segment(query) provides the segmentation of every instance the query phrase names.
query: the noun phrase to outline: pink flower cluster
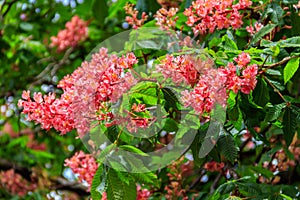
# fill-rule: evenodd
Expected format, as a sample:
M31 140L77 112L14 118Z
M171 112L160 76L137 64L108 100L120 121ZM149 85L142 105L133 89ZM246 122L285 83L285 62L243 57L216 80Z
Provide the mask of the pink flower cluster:
M97 170L99 165L98 164L93 156L89 154L85 154L84 152L80 151L78 152L76 152L74 156L69 159L66 159L65 162L65 166L67 166L71 168L71 169L74 173L79 175L78 178L80 182L86 181L89 185L89 189L87 190L90 190L93 178Z
M215 105L215 103L225 106L226 104L227 94L225 85L226 79L223 75L219 73L219 69L211 68L205 70L200 77L198 82L191 92L187 91L187 90L182 92L182 99L186 107L190 106L194 108L197 113L202 114L211 112Z
M178 19L178 17L173 18L176 14L178 10L178 8L173 8L173 7L168 10L164 8L159 9L154 17L155 17L156 21L156 25L159 25L162 30L169 30L170 28L173 29L175 28L176 22Z
M223 162L219 163L215 161L211 161L206 163L205 164L203 168L211 172L215 172L216 171L222 173L222 171L225 165Z
M145 200L149 199L150 195L151 197L151 192L147 189L142 189L141 186L138 185L137 188L137 196L136 200Z
M201 68L205 68L206 64L210 64L205 61L197 60L197 61L191 56L187 55L183 55L175 57L172 55L166 55L166 58L162 60L160 64L156 66L157 70L157 72L161 72L166 79L168 78L172 78L172 80L175 84L179 85L180 83L184 83L189 84L193 87L199 80L200 73L197 69Z
M41 93L35 93L32 101L29 92L24 91L22 97L24 99L19 101L19 105L24 107L23 113L28 114L28 120L33 120L41 124L43 128L47 130L52 127L64 134L76 128L80 138L88 131L91 120L100 119L110 123L113 116L108 110L108 107L102 107L105 106L102 102L114 102L137 81L136 80L129 70L137 61L137 60L133 53L129 53L125 56L119 57L114 54L108 56L107 49L101 48L98 53L93 54L90 62L83 62L81 66L70 75L65 76L59 83L58 87L63 88L63 93L60 98L55 98L55 94L44 95L43 97Z
M43 96L40 92L33 95L33 101L30 96L30 91L23 91L22 96L23 100L19 100L18 105L19 107L23 107L23 113L27 115L27 121L34 121L41 124L41 127L46 130L48 130L53 127L57 130L64 134L70 131L74 128L74 122L71 117L72 110L70 108L70 100L67 95L68 94L63 94L60 99L56 99L55 94L51 93Z
M256 77L256 76L258 72L258 66L255 64L249 65L251 59L249 55L245 53L241 53L238 57L233 60L237 63L236 67L232 62L228 63L227 67L225 68L220 68L220 72L222 76L226 77L226 88L231 90L236 93L240 90L245 94L249 94L255 87L257 82ZM242 75L240 76L237 75L237 68L242 71Z
M200 33L202 35L208 32L212 33L217 29L221 30L222 29L231 27L235 29L240 28L243 23L242 16L239 11L247 8L252 4L251 0L242 0L238 1L238 3L233 5L234 0L222 0L218 1L212 0L197 0L192 2L192 5L184 11L184 15L188 16L188 21L186 22L188 26L192 27L194 34L196 35Z
M72 17L71 21L67 22L65 26L66 29L59 31L58 35L57 36L53 36L51 37L51 41L52 41L50 45L52 47L57 47L57 51L59 52L63 51L69 47L76 47L79 42L84 40L87 38L88 34L87 27L88 23L84 21L77 16L73 16L75 17Z
M138 19L138 10L136 8L132 8L135 6L133 4L127 3L125 7L124 7L126 14L130 15L132 16L126 16L125 20L126 20L129 25L132 25L133 28L136 29L142 26L147 19L148 19L148 15L144 12L142 14L141 19Z
M247 32L251 34L252 35L259 31L263 26L264 28L264 25L260 23L256 22L255 21L254 27L251 25L246 27Z
M20 174L16 173L15 173L14 169L12 169L5 171L1 171L0 176L0 188L2 187L8 191L9 193L20 196L25 196L29 191L33 191L35 190L37 186L35 183L31 183L24 179Z
M92 55L91 61L82 63L82 66L75 71L69 76L65 77L67 82L71 80L73 84L73 97L72 108L74 115L75 126L80 136L84 135L89 129L90 122L96 119L104 119L104 123L112 124L113 115L109 111L108 105L104 105L103 102L111 103L117 101L122 95L125 92L133 85L137 82L129 70L133 67L137 60L133 53L129 53L125 56L119 57L114 54L108 56L107 49L101 48L98 53Z
M193 91L182 91L182 99L186 107L190 106L194 108L197 113L202 114L211 112L216 103L217 103L225 107L227 98L228 90L233 90L236 94L239 90L248 95L255 87L257 82L256 77L258 69L256 64L249 65L251 58L249 54L243 52L233 59L236 63L235 66L233 62L228 63L227 67L213 68L213 62L209 59L203 61L200 59L195 59L191 56L188 55L176 57L169 55L157 66L157 70L161 72L165 78L172 78L174 83L179 84L183 82L189 84L193 87ZM241 75L237 75L237 68L241 71Z
M149 112L146 109L146 105L144 104L138 104L138 105L134 103L131 108L131 112L128 112L128 118L123 119L123 122L121 123L125 123L128 131L133 132L137 132L138 128L144 128L144 129L148 127L153 119Z

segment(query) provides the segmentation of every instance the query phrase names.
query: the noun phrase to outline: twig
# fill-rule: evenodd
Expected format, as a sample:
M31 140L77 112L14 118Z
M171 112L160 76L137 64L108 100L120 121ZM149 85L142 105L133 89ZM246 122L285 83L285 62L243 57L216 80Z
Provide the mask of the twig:
M197 177L198 178L194 181L193 182L190 186L188 190L190 191L192 189L200 182L202 178L205 174L206 170L204 170L202 169L200 173L200 175L201 176Z
M60 67L67 63L68 63L70 54L73 52L74 48L72 47L65 52L65 53L62 59L58 62L56 61L48 64L46 68L36 77L36 82L35 80L32 84L31 82L30 88L32 88L34 85L39 84L45 79L45 75L49 73L50 71L50 76L54 76L56 72L57 72ZM49 58L42 59L38 61L40 63L46 61L54 60L54 58L52 57L47 57Z
M0 168L1 170L5 170L14 169L18 174L22 175L22 177L29 181L31 181L31 177L32 171L25 167L20 166L16 164L5 159L0 158Z
M10 2L6 2L3 4L3 8L6 3L8 6L4 13L2 14L2 18L4 18L7 14L11 8L14 3L18 1L16 0L14 0ZM2 11L2 8L1 9Z
M89 195L89 192L87 192L87 187L77 182L71 182L61 177L59 177L51 179L51 184L52 184L50 188L53 190L65 190L69 191L74 192L81 196L85 196Z
M286 57L280 61L276 63L265 65L263 65L267 68L264 70L264 72L268 69L281 65L290 60L294 58L296 58L300 57L300 56L288 56L290 57Z
M222 176L222 173L219 173L212 184L210 188L210 194L212 194L215 190L216 187L220 180Z
M274 90L283 100L285 102L286 102L285 98L283 96L280 92L269 80L266 76L262 75L263 77Z

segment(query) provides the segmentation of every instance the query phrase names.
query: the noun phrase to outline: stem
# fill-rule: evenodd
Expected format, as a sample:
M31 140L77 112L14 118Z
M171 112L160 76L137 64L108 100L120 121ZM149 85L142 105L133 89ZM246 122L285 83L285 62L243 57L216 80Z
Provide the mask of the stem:
M14 0L10 2L4 2L3 4L3 8L6 3L8 6L4 13L3 12L2 18L4 18L8 13L14 3L18 1L16 0ZM2 8L1 9L2 11Z
M283 101L287 102L283 96L280 92L269 80L266 76L262 75L263 77L274 90L283 100Z
M214 192L216 187L220 180L222 176L222 173L219 173L215 179L213 183L210 188L210 194L214 194L212 193Z
M265 65L266 69L264 69L264 71L262 72L264 72L268 69L281 65L290 60L294 58L296 58L300 57L299 55L297 56L292 56L286 57L282 60L276 63L270 64L269 65Z
M122 126L122 128L119 132L117 138L114 142L115 145L119 144L118 143L118 141L123 131L124 126L123 128Z

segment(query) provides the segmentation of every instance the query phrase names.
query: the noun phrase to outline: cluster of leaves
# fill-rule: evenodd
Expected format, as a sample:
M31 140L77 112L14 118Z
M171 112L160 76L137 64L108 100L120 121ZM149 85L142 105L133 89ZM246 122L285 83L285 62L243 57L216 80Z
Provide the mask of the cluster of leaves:
M1 76L0 85L1 122L0 143L0 171L13 169L28 181L38 185L38 189L23 197L18 197L0 185L0 198L33 199L54 198L53 192L59 191L61 196L71 195L65 191L78 193L74 198L80 199L90 196L94 199L101 199L106 194L107 199L136 199L138 196L136 184L142 185L152 193L150 199L194 198L199 199L295 199L299 198L299 157L295 149L299 146L300 98L300 72L299 67L300 53L300 19L297 5L299 1L259 1L253 0L251 6L243 12L243 26L235 30L230 29L216 30L212 33L194 37L218 67L225 66L241 53L245 52L251 56L251 62L259 66L256 88L249 94L229 92L228 96L225 121L222 128L215 134L220 136L211 151L204 158L199 156L210 121L195 122L197 133L193 139L189 138L189 129L179 132L179 112L183 108L173 90L167 87L160 87L152 81L142 84L137 84L127 98L123 107L131 108L133 104L144 104L148 107L161 105L168 115L164 122L164 127L157 125L159 130L163 130L153 137L140 140L119 130L117 126L105 127L105 133L113 144L101 152L98 162L102 163L103 159L116 145L121 149L146 157L146 153L166 144L174 136L162 133L175 133L183 142L188 139L191 144L182 162L177 163L179 168L192 161L194 165L181 173L177 171L177 182L170 178L170 174L175 173L171 167L145 173L129 173L116 170L116 168L143 168L145 163L127 161L129 165L122 166L122 160L116 160L110 163L113 168L101 164L95 175L89 192L62 176L67 171L63 167L63 160L81 149L85 150L80 141L75 139L75 130L64 136L58 136L54 129L46 132L37 126L24 121L16 104L21 95L22 90L29 88L34 91L51 92L61 92L56 87L58 80L75 70L96 44L127 28L123 7L129 2L124 0L112 1L95 0L91 1L69 1L67 5L56 1L16 1L12 0L0 2L0 72ZM89 22L89 37L77 46L60 53L49 47L50 37L57 34L75 14ZM192 28L186 25L187 18L183 13L193 2L189 0L178 1L174 0L155 1L147 0L129 0L140 13L144 12L149 16L143 27L154 27L156 22L154 13L162 7L177 6L179 11L176 15L176 30L188 35L192 32ZM153 59L157 62L165 57L167 51L160 49L160 44L153 43L157 36L151 33L145 33L136 38L133 30L125 49L133 52L141 64L146 64ZM279 151L283 152L287 160L296 163L282 170L278 167L282 161L278 156ZM245 26L252 26L255 22L259 22L264 26L251 36L247 31ZM92 131L90 137L96 141L99 136L97 131ZM222 163L223 168L211 167L207 163ZM168 190L178 190L178 195L170 196ZM164 159L170 159L167 153ZM192 49L196 54L198 49Z

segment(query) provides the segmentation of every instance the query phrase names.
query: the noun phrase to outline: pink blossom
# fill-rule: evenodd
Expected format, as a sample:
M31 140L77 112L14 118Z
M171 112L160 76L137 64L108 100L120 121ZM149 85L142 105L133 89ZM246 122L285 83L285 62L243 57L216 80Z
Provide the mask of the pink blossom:
M19 106L24 108L22 113L27 114L27 119L41 124L42 128L48 130L52 127L64 134L76 128L80 138L89 131L91 121L98 119L109 126L113 124L114 117L112 113L109 109L109 104L118 100L132 85L136 84L137 80L131 74L130 70L137 61L133 53L129 53L121 57L114 54L110 55L107 54L107 49L101 48L98 53L93 54L90 62L83 62L80 67L71 74L66 76L59 82L58 87L62 89L63 93L59 98L55 98L55 94L42 95L41 93L35 93L32 100L31 100L29 91L24 91L22 97L24 99L19 101ZM106 102L104 107L104 102Z
M134 5L129 3L128 2L124 8L126 13L127 14L131 16L126 16L125 20L126 20L129 25L132 25L133 28L136 29L142 26L147 19L148 19L148 15L144 12L142 14L141 19L138 19L138 10L135 8L133 8Z
M240 65L236 66L240 69L242 65L244 69L242 72L242 76L238 76L236 73L236 67L233 63L228 63L227 67L225 68L220 68L220 72L225 78L226 76L226 88L236 93L240 90L245 94L249 94L255 87L257 82L256 77L256 76L258 72L258 68L256 64L250 65L248 65L250 62L251 57L244 53L240 53L237 58L233 59Z
M93 156L89 154L85 154L84 152L80 151L78 152L76 152L74 156L69 159L66 159L65 162L65 166L66 166L70 167L72 171L76 174L78 174L78 178L80 182L86 181L89 185L88 191L89 191L92 183L93 178L97 170L99 165L98 164Z
M87 28L88 23L84 21L77 16L73 16L75 17L72 17L71 21L67 22L65 26L66 29L60 30L57 36L55 36L51 37L51 41L52 41L50 45L52 47L57 47L57 51L60 52L70 47L76 47L79 42L84 40L86 39L88 35Z
M183 12L188 18L187 25L192 27L192 29L195 35L199 34L206 34L207 32L212 33L217 29L222 30L220 29L232 27L234 29L240 28L243 25L242 16L238 11L248 8L253 3L249 0L244 0L240 1L236 4L233 5L233 0L224 0L220 1L210 0L197 0L192 2L192 5Z
M29 182L25 179L19 174L14 171L14 169L10 169L10 170L0 172L0 182L1 186L9 192L9 193L20 196L25 196L29 191L33 191L37 188L37 184L35 183Z
M168 10L164 8L159 9L154 16L157 22L156 21L157 26L158 24L162 30L169 30L170 28L173 29L175 28L176 22L178 19L178 17L174 17L176 14L178 10L178 8L173 8L173 7Z
M259 31L263 26L264 28L264 25L260 23L256 22L255 21L254 27L251 25L246 27L247 32L251 34L252 35Z
M251 58L249 54L247 53L241 52L243 53L239 54L237 58L234 58L234 60L240 68L246 67L250 62L250 58Z
M172 78L172 80L175 84L186 83L191 85L192 87L198 82L199 78L199 73L197 69L198 69L205 66L206 62L204 61L199 60L195 60L192 56L184 55L175 57L172 55L167 55L165 59L161 61L161 64L157 65L157 71L162 73L165 78Z
M18 105L23 107L23 113L27 114L27 120L31 121L35 121L41 124L42 128L48 130L53 127L58 130L63 134L70 131L74 128L74 122L71 117L72 112L69 108L70 102L66 99L65 99L63 94L61 99L55 99L55 94L51 93L42 97L42 93L34 93L33 102L29 96L29 92L24 91L22 97L24 97L24 100L19 100Z

